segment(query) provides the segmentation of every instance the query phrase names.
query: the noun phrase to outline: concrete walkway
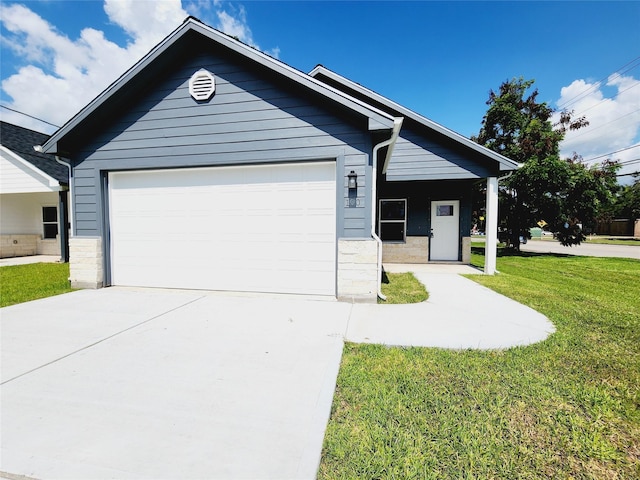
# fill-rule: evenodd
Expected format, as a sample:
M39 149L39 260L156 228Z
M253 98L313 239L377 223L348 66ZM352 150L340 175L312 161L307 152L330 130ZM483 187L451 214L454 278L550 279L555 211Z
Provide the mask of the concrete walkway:
M16 257L0 258L0 267L4 266L19 265L38 263L56 263L60 262L60 256L40 255L34 255L32 256Z
M464 274L482 274L478 269L465 265L407 265L389 264L384 266L387 272L413 272L417 279L424 284L429 294L429 299L424 303L403 305L354 305L345 339L357 343L376 343L389 345L433 347L456 349L497 349L525 345L542 341L555 331L553 324L542 314L459 275Z

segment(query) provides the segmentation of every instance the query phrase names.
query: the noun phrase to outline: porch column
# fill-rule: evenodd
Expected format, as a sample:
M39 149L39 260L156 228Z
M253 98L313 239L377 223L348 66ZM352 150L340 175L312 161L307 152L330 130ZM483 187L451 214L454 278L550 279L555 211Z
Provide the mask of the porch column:
M487 178L486 200L485 241L485 256L484 273L487 275L492 275L496 273L497 241L498 217L498 180L496 176Z

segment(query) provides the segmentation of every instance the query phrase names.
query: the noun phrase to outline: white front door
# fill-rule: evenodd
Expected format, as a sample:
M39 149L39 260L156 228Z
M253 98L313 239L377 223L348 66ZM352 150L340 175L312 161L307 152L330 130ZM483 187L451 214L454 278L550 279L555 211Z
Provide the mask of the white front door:
M459 200L444 200L442 201L432 201L431 206L431 225L432 235L430 241L430 261L457 261L459 257Z

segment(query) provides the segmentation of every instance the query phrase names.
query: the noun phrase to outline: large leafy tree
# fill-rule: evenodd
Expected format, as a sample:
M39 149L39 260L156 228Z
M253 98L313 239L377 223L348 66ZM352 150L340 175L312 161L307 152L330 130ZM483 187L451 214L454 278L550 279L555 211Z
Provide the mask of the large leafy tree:
M616 186L617 163L609 161L589 169L577 154L571 159L560 159L559 146L567 131L581 128L589 124L584 117L575 118L573 112L562 111L556 124L552 120L554 110L545 103L538 101L538 89L532 89L534 81L520 78L504 82L497 92L491 91L487 104L489 108L483 119L480 133L473 140L523 165L500 185L500 228L505 232L509 244L518 250L521 238L529 238L529 229L542 221L557 234L557 239L566 246L578 244L585 238L584 231L594 223L600 206L609 203Z

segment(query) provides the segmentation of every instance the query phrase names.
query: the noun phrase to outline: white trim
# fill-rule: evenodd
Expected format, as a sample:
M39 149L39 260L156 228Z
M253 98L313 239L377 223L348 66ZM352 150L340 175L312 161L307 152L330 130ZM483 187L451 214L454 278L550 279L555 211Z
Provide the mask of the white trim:
M398 113L415 121L464 145L500 163L500 171L516 169L520 166L520 164L481 145L476 143L460 134L445 127L371 90L332 71L321 65L318 65L308 74L313 77L319 74L323 75L348 87L390 108L395 109ZM387 162L381 172L386 173Z
M33 177L45 186L49 187L49 191L60 191L64 189L60 184L60 182L45 172L29 162L8 148L3 145L0 145L0 151L7 156L8 161L12 160L16 161L38 175L44 178L45 182L40 179Z
M300 71L293 68L281 61L267 55L207 25L192 17L188 17L182 24L148 52L145 56L110 85L59 129L42 145L42 152L63 154L58 150L57 143L90 116L94 111L102 106L128 83L158 58L164 54L167 49L190 31L196 32L213 41L273 71L282 75L319 94L369 118L368 130L391 130L394 125L394 117L364 102L350 96Z

